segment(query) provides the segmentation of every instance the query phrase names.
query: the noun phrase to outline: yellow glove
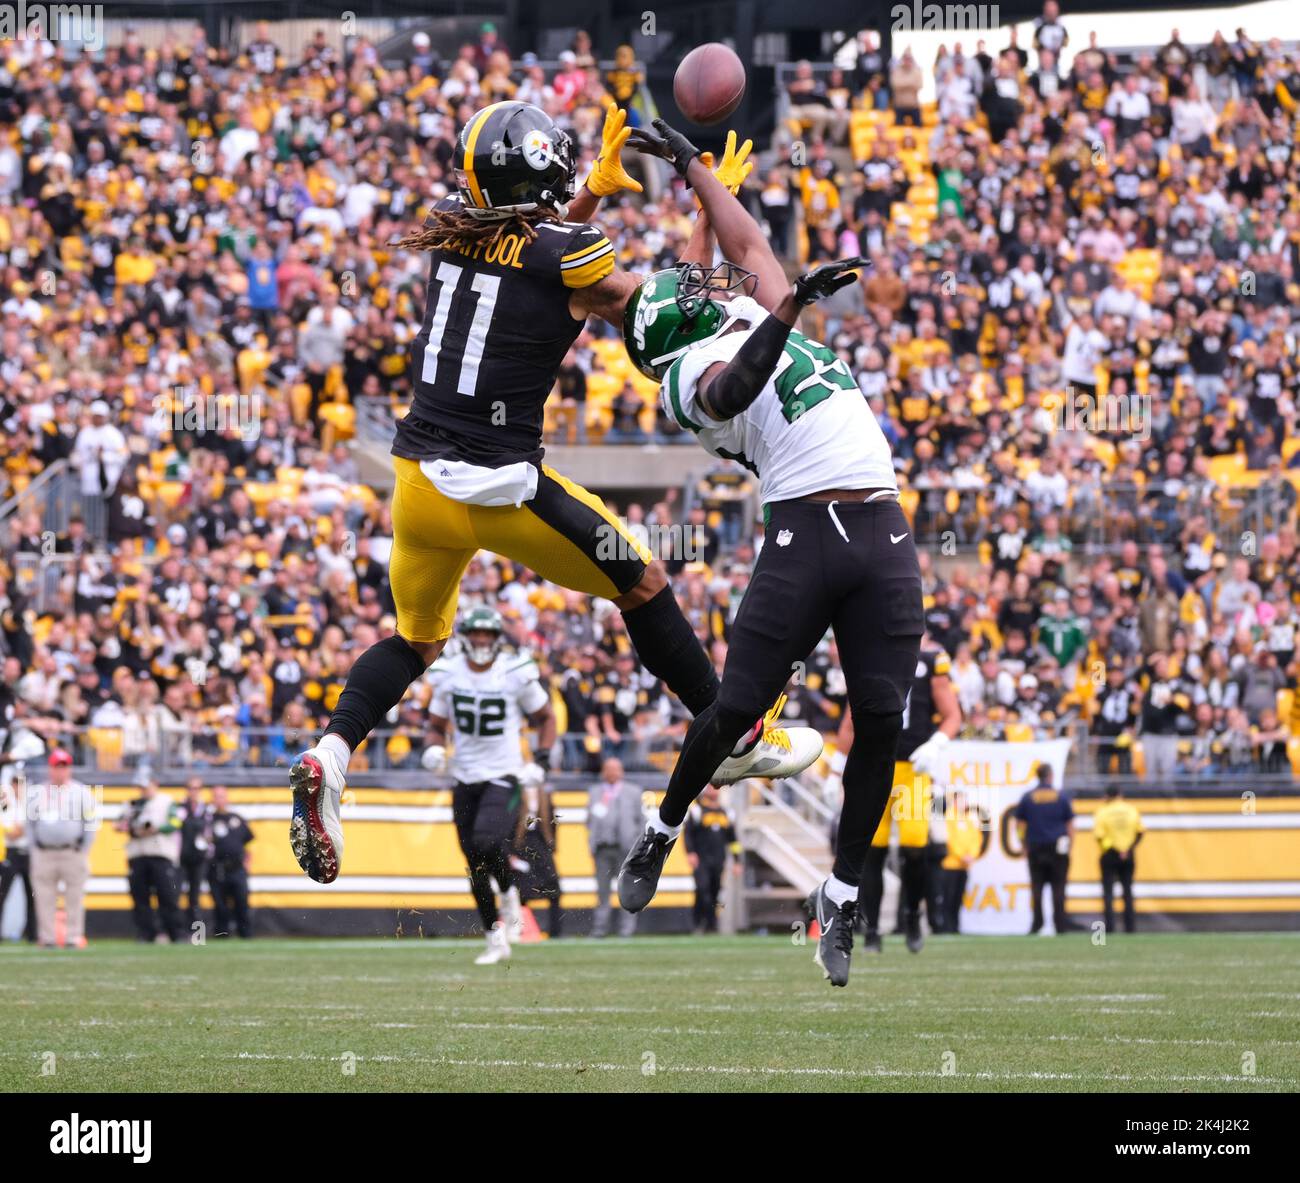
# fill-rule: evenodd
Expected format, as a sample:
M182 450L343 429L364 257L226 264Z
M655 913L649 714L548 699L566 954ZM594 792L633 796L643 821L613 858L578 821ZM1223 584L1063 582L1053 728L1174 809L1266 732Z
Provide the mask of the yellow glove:
M736 195L739 189L754 167L753 162L747 159L753 147L752 140L747 140L736 150L737 135L733 129L728 132L722 162L714 169L712 153L705 153L705 164L712 169L715 177L732 195Z
M643 186L626 173L621 162L621 151L631 133L631 129L626 127L626 113L615 104L611 104L607 111L602 134L602 143L600 151L585 183L587 188L598 197L607 197L623 189L640 193Z

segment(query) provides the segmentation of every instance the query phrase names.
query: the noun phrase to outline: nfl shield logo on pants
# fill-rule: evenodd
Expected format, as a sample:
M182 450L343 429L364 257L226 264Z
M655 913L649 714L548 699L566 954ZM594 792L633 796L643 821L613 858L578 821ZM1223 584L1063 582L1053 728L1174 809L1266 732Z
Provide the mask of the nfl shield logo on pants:
M777 545L783 547L788 546L792 540L793 535L791 530L787 529L782 529L778 534L776 540Z

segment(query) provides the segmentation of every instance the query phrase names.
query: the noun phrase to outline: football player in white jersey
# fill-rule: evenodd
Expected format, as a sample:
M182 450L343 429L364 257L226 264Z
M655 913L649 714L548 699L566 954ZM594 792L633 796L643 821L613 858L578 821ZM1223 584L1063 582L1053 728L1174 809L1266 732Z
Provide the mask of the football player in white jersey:
M833 872L808 898L822 931L815 958L834 986L847 984L860 881L870 841L892 790L895 751L923 631L921 577L910 524L901 510L890 450L847 365L825 346L795 329L801 309L855 281L856 258L819 267L790 285L763 232L681 134L656 119L653 132L632 133L637 148L672 159L703 205L684 263L648 277L627 305L623 339L640 371L660 381L663 405L711 454L736 460L759 476L767 538L736 617L718 699L692 722L659 811L625 860L619 879L620 900L629 911L639 911L652 900L663 866L691 804L761 704L771 702L829 629L835 630L856 734L843 773L844 796ZM728 261L712 267L712 232Z
M462 653L440 656L430 669L433 686L430 726L432 743L422 756L423 767L432 772L449 770L454 777L453 816L471 887L487 939L487 950L476 959L476 964L492 964L510 957L510 940L518 935L520 909L518 893L511 885L510 853L523 785L539 785L544 779L556 733L549 693L541 683L539 669L530 655L505 649L503 620L495 610L481 606L466 613L458 627L464 643ZM525 763L521 740L525 723L538 730L539 740L533 763ZM502 917L493 887L493 879L508 904ZM454 741L449 757L445 746L448 738Z

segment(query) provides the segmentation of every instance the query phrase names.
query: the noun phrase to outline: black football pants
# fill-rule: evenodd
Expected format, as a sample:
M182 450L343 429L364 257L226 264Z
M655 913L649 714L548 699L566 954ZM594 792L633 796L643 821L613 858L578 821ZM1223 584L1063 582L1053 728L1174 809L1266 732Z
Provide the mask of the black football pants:
M834 874L848 885L858 885L868 847L890 796L903 710L916 670L923 624L920 570L910 525L896 500L876 501L785 501L767 506L765 541L735 621L718 699L691 724L660 813L665 823L679 825L691 803L754 720L770 708L791 678L802 678L806 661L829 628L834 630L855 726L855 738L843 773L844 801L838 830Z
M503 894L511 884L509 854L520 797L519 785L513 778L505 777L484 782L468 783L457 782L453 789L453 818L460 846L467 861L467 871L471 888L485 933L498 921L498 910L492 883L493 877Z

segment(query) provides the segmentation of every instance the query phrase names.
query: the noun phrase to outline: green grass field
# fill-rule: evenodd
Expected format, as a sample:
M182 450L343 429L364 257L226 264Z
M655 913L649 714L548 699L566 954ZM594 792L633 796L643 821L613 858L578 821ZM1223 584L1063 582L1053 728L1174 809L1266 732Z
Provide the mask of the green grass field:
M853 978L846 990L831 990L811 961L811 949L784 938L647 938L599 943L577 939L519 948L506 966L476 967L477 941L272 940L166 948L105 941L81 952L0 949L0 1091L563 1090L1291 1091L1300 1089L1300 939L1283 935L1143 935L1095 948L1087 938L934 938L919 957L888 939L883 958L855 953Z

